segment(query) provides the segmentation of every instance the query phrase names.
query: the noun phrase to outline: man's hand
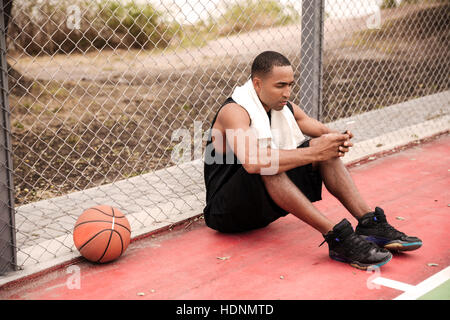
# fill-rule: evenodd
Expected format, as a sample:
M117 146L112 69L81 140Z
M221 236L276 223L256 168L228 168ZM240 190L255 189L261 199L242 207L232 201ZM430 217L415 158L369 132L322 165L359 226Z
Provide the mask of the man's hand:
M346 134L337 133L333 133L325 134L319 137L320 138L315 138L310 141L310 147L315 149L318 157L318 161L323 161L338 157L342 157L350 150L348 149L354 145L349 141L353 135L348 130Z
M353 133L351 131L347 130L345 130L345 131L341 133L349 135L349 139L352 139L353 137Z

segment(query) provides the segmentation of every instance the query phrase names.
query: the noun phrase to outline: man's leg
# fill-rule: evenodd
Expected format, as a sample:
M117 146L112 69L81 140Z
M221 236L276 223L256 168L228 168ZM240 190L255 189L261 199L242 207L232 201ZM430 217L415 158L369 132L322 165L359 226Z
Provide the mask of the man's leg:
M365 270L372 266L380 267L386 263L392 258L392 254L363 239L354 233L350 223L345 219L336 225L323 215L313 206L311 202L295 184L290 179L284 172L279 174L270 176L261 176L264 184L270 196L280 207L294 215L322 233L329 247L329 255L332 259L348 263L357 268ZM331 188L336 187L336 181L330 181ZM340 174L336 174L336 178L342 178ZM340 194L339 186L336 194Z
M330 160L318 163L323 181L330 193L336 197L359 222L356 228L356 233L361 235L380 246L388 249L406 251L416 250L422 246L422 240L416 237L408 236L389 225L383 210L377 207L373 212L358 191L347 169L339 158L335 158Z
M294 215L324 234L331 230L334 225L331 221L316 209L312 204L290 179L284 172L276 175L263 175L262 179L268 192L271 197L280 207ZM315 167L319 167L323 181L328 191L339 200L354 217L358 219L371 210L360 194L353 181L347 169L339 157L314 164Z
M299 218L323 234L327 234L332 228L336 224L332 222L315 208L311 202L298 188L289 178L284 172L276 175L261 175L264 184L270 196L278 206Z
M340 158L333 158L329 160L317 163L324 183L328 191L340 201L344 206L354 217L358 219L368 212L372 211L360 194L349 172L343 163Z

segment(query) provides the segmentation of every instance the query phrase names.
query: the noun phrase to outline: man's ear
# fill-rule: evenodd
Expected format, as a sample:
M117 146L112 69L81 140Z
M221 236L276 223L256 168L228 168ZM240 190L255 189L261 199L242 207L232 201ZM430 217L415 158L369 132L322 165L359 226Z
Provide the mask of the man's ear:
M262 85L262 81L258 76L254 76L252 80L254 88L257 94L259 95L259 94L261 90Z

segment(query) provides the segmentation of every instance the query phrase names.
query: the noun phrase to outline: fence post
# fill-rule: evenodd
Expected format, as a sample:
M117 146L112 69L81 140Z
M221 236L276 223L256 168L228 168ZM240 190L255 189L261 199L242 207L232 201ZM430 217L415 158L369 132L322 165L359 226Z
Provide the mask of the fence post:
M12 175L12 153L10 132L10 111L8 97L8 75L6 57L6 35L4 21L4 9L2 4L0 16L0 72L0 103L1 107L0 118L0 214L0 275L14 270L17 264L16 253L15 224L14 217L14 200L13 191L14 189Z
M322 53L323 37L324 7L324 0L303 0L302 5L301 47L300 93L300 106L313 118L320 120L322 108Z

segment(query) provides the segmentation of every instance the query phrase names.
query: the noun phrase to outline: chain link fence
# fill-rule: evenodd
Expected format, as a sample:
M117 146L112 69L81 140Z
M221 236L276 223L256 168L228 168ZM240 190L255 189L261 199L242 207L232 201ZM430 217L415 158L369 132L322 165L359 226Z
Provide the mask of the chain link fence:
M108 204L120 208L130 220L133 237L201 214L205 199L203 179L202 151L212 118L236 85L242 85L249 77L250 65L256 54L266 50L279 51L288 57L293 65L297 82L291 99L309 114L339 130L349 129L354 132L356 144L349 160L390 148L401 143L448 130L450 102L449 31L450 1L392 0L329 0L325 1L257 0L94 0L3 0L4 22L8 27L2 54L2 106L4 115L2 144L12 160L0 159L5 174L2 178L4 212L0 216L2 241L0 273L14 269L25 269L52 259L76 255L72 240L72 228L81 211L98 204ZM13 248L17 255L7 254Z

